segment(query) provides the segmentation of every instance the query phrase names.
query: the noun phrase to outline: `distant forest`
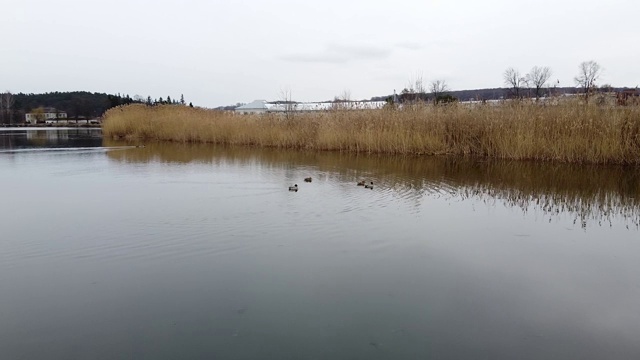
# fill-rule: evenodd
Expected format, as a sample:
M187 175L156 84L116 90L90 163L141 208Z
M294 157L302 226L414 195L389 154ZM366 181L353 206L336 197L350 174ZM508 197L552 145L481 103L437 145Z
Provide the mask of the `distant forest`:
M454 100L461 101L469 101L496 100L509 98L511 89L505 88L484 88L486 89L463 90L444 90L441 94L435 95L432 93L420 93L412 92L406 93L407 89L397 94L399 101L401 102L419 99L426 101L430 101L437 97L445 97L445 102ZM554 96L562 94L575 94L580 92L580 89L575 87L553 87L549 88L545 88L543 92L543 96ZM374 96L367 100L359 100L362 101L387 101L393 98L393 94L388 95ZM218 110L233 110L244 103L236 103L238 104L217 107ZM532 89L522 89L524 96L533 96ZM611 91L620 91L628 88L611 88ZM341 101L336 99L330 100L320 101L327 102ZM274 101L276 104L278 101Z
M451 96L459 101L468 101L497 100L507 98L509 97L510 88L486 88L485 89L463 90L445 90L444 93ZM574 87L553 87L553 88L544 88L544 94L547 95L572 94L578 93L581 89ZM377 96L370 99L372 101L384 101L393 95L386 95L382 96ZM434 95L430 93L425 93L426 97L430 99ZM529 89L524 89L523 92L525 92Z
M163 104L184 104L184 98L182 95L179 100L172 100L169 95L165 101L163 98L155 99L148 97L145 99L139 96L132 98L128 95L99 93L94 93L82 91L74 92L54 92L39 94L26 94L22 93L12 94L6 93L0 94L2 106L0 106L0 124L13 124L25 122L25 114L30 112L37 108L44 107L51 107L63 112L66 112L69 119L92 119L100 117L107 109L121 105L136 103L145 103L150 105Z

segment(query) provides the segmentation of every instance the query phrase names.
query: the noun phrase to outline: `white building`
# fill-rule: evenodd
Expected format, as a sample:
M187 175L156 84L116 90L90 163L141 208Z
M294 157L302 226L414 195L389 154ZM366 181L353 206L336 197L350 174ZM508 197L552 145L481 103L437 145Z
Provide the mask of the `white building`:
M32 110L32 112L25 115L25 119L27 123L31 124L35 124L39 122L44 122L48 123L57 121L61 119L67 119L67 113L63 111L50 107L45 107Z
M317 102L295 103L269 103L264 100L256 100L248 104L243 105L235 109L235 113L246 114L279 113L288 112L310 112L336 110L357 110L382 109L387 103L384 101L354 101L332 102Z
M236 113L247 114L259 114L268 112L267 102L264 100L254 100L253 102L237 107L235 110Z

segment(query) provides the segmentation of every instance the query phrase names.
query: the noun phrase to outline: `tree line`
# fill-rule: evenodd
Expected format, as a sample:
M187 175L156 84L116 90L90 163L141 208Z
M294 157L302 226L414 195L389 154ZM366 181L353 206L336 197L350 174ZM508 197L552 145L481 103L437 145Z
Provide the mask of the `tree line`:
M52 92L40 94L27 94L21 93L13 94L7 91L0 94L0 124L16 124L25 122L25 115L35 110L50 107L62 112L66 112L68 119L92 119L100 117L107 110L113 107L135 103L146 104L151 106L163 104L179 104L186 105L183 94L179 100L174 100L170 97L153 99L149 95L146 99L139 95L131 97L127 94L118 94L94 93L82 91L68 92Z
M490 88L470 90L451 90L445 80L437 79L425 84L420 76L411 81L397 94L382 96L372 97L370 101L396 101L402 103L418 101L440 103L455 101L469 101L496 100L514 98L539 98L545 96L561 94L583 94L588 101L592 93L599 92L624 91L628 89L623 87L615 88L607 84L598 86L597 82L602 74L602 68L596 61L583 61L578 68L578 74L573 78L575 86L560 87L559 81L550 81L553 72L549 66L534 66L528 73L524 74L512 67L505 70L503 77L505 88Z
M445 80L439 79L433 80L427 84L424 83L422 76L418 76L413 80L408 83L397 95L394 89L394 95L385 97L384 100L390 103L398 102L399 103L407 103L419 101L426 102L433 102L434 104L455 102L459 99L449 93L450 90L448 85Z
M516 69L512 67L506 69L503 75L504 84L508 87L507 94L509 98L515 98L532 97L532 94L537 99L544 95L545 89L555 88L559 83L558 79L553 85L549 84L549 80L552 74L551 68L546 66L534 66L529 73L523 75ZM615 90L609 85L603 85L598 87L597 82L602 74L602 67L596 62L591 60L582 62L578 68L578 74L573 78L576 88L575 93L582 93L587 101L591 95L599 90L608 91Z

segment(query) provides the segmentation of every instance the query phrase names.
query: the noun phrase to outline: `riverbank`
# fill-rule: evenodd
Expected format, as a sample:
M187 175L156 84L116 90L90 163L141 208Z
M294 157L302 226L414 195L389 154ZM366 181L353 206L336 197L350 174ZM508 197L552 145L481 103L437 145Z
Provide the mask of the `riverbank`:
M36 124L28 124L24 123L16 124L0 124L0 127L7 128L44 128L48 127L57 128L73 128L77 127L82 128L100 128L102 125L98 123L74 123L72 122L68 123L57 123L53 124L49 123L43 124L44 123Z
M245 145L266 147L374 153L431 155L444 154L487 157L518 160L534 160L584 163L640 165L640 106L620 107L586 105L576 100L570 100L553 105L525 102L472 106L461 104L442 106L420 105L395 109L352 111L335 111L312 113L247 115L179 106L158 106L132 105L110 109L104 115L103 132L106 137L132 139Z

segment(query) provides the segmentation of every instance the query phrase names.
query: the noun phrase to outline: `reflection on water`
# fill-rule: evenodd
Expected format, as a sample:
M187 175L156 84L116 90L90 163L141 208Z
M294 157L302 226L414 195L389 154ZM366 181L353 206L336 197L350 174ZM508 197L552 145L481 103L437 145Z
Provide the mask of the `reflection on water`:
M14 150L0 152L0 176L3 186L0 219L0 359L510 359L640 359L640 311L640 270L637 219L638 182L636 169L477 161L443 158L363 156L335 153L313 153L200 145L148 144L144 149L108 141L80 145L72 139L89 135L70 134L16 135ZM355 185L360 179L375 182L373 191ZM298 182L300 191L289 193L287 186ZM67 135L67 152L56 148Z
M419 203L427 196L480 199L492 207L497 201L509 207L516 207L525 212L538 212L552 220L555 216L567 215L583 227L592 224L613 226L613 218L620 217L627 226L640 227L640 169L629 167L561 164L515 161L501 161L440 157L405 157L360 155L348 153L322 152L302 152L271 149L259 149L243 147L226 147L207 145L153 143L135 151L109 152L109 158L122 162L133 163L157 162L164 163L188 163L193 162L242 165L253 164L276 169L305 168L337 181L352 183L365 179L373 181L380 188L408 201ZM105 140L105 146L122 146L120 142Z
M102 145L102 134L100 128L0 128L0 151L7 151L23 149L41 148L78 147L97 147Z

